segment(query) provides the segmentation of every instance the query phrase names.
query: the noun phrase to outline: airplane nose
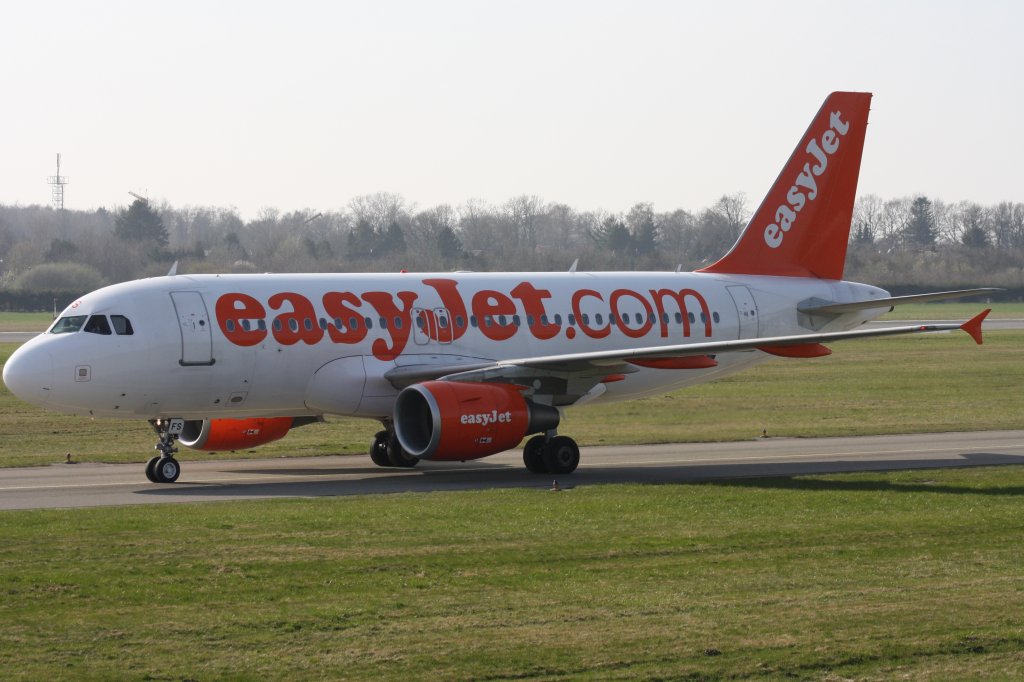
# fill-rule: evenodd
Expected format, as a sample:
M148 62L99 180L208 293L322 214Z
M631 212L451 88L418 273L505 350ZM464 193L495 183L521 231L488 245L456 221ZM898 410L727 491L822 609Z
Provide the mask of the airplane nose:
M17 397L27 402L40 406L44 405L50 397L53 379L53 363L49 350L29 342L16 350L4 365L2 374L4 385Z

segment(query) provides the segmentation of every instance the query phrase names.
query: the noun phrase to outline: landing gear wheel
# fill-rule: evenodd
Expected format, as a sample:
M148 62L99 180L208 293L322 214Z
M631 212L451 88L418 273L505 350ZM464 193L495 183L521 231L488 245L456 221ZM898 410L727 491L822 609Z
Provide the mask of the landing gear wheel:
M376 466L387 467L393 466L388 456L388 431L379 431L375 436L369 452L371 459Z
M154 468L154 476L157 483L173 483L180 477L181 468L177 460L171 457L160 457Z
M528 471L535 474L545 474L549 472L544 455L544 451L546 439L543 435L536 435L527 441L524 447L523 454L524 463Z
M157 483L157 480L155 471L157 463L161 460L161 456L153 456L147 463L145 470L146 477L150 482Z
M544 449L544 461L550 474L567 474L572 472L577 468L580 456L578 447L574 440L566 436L556 436L549 441Z
M387 455L392 467L410 468L415 467L418 463L420 459L408 455L401 446L396 436L392 435L387 442Z

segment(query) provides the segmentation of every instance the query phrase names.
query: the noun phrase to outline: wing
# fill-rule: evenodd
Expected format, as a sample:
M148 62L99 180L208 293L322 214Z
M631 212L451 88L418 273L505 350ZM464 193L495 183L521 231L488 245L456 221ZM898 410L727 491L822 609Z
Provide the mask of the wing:
M427 379L468 382L502 382L523 384L531 387L536 395L553 397L553 404L566 405L575 403L595 386L614 374L626 374L638 371L638 367L677 369L714 367L714 355L728 352L759 351L783 357L817 357L832 352L822 344L844 340L958 330L966 331L978 344L982 343L981 324L991 309L987 309L965 323L933 324L861 329L849 331L806 334L635 348L627 348L520 358L489 362L474 358L465 358L458 361L397 367L384 375L398 389Z

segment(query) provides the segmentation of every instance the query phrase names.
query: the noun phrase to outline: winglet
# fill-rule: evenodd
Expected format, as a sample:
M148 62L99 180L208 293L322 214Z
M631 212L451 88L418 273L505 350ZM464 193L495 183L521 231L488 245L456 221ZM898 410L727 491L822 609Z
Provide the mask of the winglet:
M982 322L992 310L987 309L982 312L963 324L960 328L971 336L978 345L983 344L982 333Z

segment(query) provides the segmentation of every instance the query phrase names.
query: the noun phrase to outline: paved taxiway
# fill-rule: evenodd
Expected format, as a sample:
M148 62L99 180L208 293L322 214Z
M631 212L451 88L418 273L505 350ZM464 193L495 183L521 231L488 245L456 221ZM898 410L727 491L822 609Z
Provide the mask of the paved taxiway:
M0 509L57 508L156 503L175 503L246 499L331 496L523 487L549 488L552 476L531 475L524 470L520 451L510 451L479 461L464 463L424 463L411 470L382 469L371 464L368 456L184 462L182 477L177 484L156 485L145 481L142 464L58 464L43 468L0 469ZM1013 464L1024 464L1024 430L814 439L764 439L734 443L692 444L582 448L581 467L572 475L558 477L563 487L626 482L659 483L856 471L870 471Z

